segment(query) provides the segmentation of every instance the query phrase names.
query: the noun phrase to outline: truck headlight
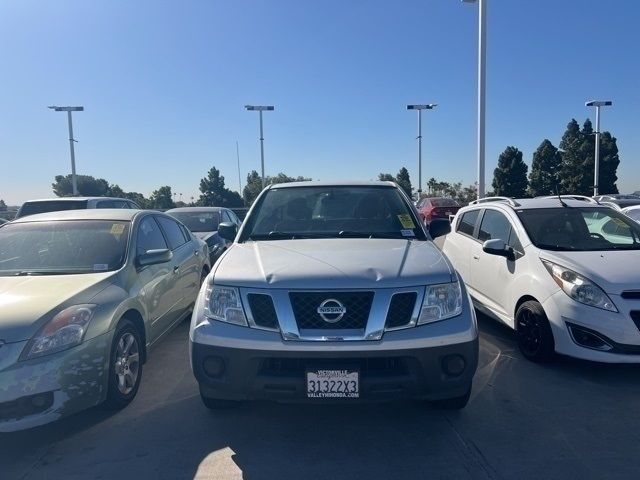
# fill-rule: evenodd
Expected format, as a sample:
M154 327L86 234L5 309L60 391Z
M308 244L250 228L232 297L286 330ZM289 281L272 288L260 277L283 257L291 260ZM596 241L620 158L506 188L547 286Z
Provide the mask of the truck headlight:
M543 264L556 283L568 296L581 303L598 308L614 312L619 312L612 301L602 289L596 284L585 277L569 269L546 260L541 260Z
M35 358L59 352L68 349L81 343L86 333L89 324L93 316L94 310L97 305L89 304L81 304L66 308L57 314L42 327L38 332L27 344L21 355L21 359L24 360Z
M460 315L462 311L462 294L459 282L455 281L450 283L431 285L426 286L424 299L418 321L418 325L430 323Z
M205 297L204 312L206 317L216 320L243 326L248 326L247 320L242 305L238 288L212 285L207 285L205 292Z

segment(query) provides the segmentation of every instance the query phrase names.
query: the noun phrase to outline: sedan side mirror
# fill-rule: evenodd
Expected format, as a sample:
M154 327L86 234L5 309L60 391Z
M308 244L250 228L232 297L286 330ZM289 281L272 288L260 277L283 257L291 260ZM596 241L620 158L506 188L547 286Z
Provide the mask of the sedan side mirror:
M229 241L233 242L237 234L238 230L237 225L231 222L221 222L218 227L218 235L222 238Z
M447 234L451 232L451 225L449 221L445 219L434 219L429 223L428 229L430 236L434 239Z
M152 250L149 250L145 253L138 256L136 260L137 265L141 267L163 263L171 261L173 256L172 251L168 249L156 249Z
M488 254L493 255L502 256L512 261L515 260L515 253L512 247L506 244L505 240L499 239L492 239L484 242L483 245L483 251Z

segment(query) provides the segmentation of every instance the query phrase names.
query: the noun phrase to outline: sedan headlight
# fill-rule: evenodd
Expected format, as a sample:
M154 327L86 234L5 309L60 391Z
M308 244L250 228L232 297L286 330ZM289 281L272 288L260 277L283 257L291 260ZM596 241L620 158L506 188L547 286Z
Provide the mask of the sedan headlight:
M246 317L241 302L239 291L237 288L211 285L208 285L205 292L205 299L204 312L206 317L216 320L243 326L248 326Z
M426 287L425 294L422 307L418 321L418 325L434 322L460 315L462 311L462 294L460 285L457 280L456 282L442 284L430 285Z
M558 286L569 296L578 302L598 308L614 312L619 312L612 301L602 289L593 282L581 275L569 269L546 260L541 261Z
M21 356L22 360L35 358L59 352L80 344L83 340L90 322L93 316L96 305L90 304L82 304L66 308L57 314L42 327L38 332L27 344Z

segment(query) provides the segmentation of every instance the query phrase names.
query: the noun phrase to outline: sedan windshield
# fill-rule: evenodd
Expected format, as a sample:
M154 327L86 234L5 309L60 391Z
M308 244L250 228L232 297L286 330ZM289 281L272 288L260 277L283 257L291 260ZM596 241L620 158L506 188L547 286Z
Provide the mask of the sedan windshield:
M220 216L218 212L205 211L201 212L166 212L181 222L192 232L212 232L218 230L218 225L220 220Z
M640 250L640 226L619 212L606 208L579 208L566 207L562 208L536 209L518 211L518 215L534 245L540 249L563 251L594 251L617 250Z
M126 249L130 222L91 220L89 221L65 221L35 222L8 224L0 228L0 275L37 275L98 272L116 270L122 267L126 258Z
M304 187L274 188L267 191L249 219L241 240L283 239L302 238L418 238L422 239L426 238L422 229L417 222L410 207L394 187L358 186L310 186Z

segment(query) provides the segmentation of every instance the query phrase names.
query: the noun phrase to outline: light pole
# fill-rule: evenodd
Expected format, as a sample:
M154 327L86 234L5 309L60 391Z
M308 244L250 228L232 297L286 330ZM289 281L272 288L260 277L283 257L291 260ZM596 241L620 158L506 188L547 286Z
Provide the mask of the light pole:
M75 163L74 144L72 121L72 111L84 111L84 107L80 106L71 107L71 106L64 107L52 106L48 106L48 108L58 112L63 111L67 111L68 121L69 136L70 148L71 159L72 175L72 187L73 195L78 196L76 173Z
M263 118L262 111L273 111L275 106L261 106L245 105L246 110L251 111L259 111L260 133L261 157L261 168L262 184L262 188L266 187L265 186L264 157L264 149L263 126Z
M599 194L599 168L600 146L600 108L604 106L612 106L612 101L595 101L591 101L585 102L585 106L590 107L596 107L596 116L595 139L595 152L594 191L593 195L596 196Z
M486 18L487 4L488 0L461 0L465 3L478 3L479 11L478 44L478 111L477 152L478 184L478 198L483 198L485 194L485 113L486 71Z
M407 105L407 110L417 110L418 112L418 178L418 201L422 192L422 110L430 110L436 107L438 104L414 104L412 105Z

